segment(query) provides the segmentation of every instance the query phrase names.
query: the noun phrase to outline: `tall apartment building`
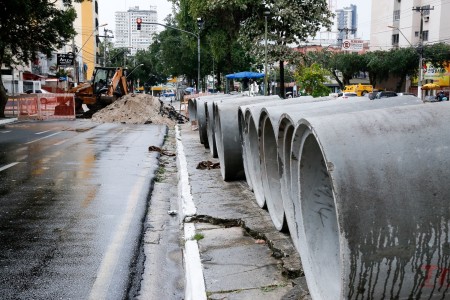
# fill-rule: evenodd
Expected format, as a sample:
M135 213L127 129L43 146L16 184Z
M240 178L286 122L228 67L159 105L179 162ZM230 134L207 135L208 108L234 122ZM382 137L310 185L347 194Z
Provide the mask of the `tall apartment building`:
M450 0L378 0L372 1L371 40L370 50L388 50L392 48L400 47L417 46L420 42L420 34L422 31L422 41L424 44L442 42L450 43L450 19L449 15L450 9Z
M344 39L354 39L357 35L357 21L358 17L357 10L357 6L352 4L348 7L343 7L345 8L335 10L336 15L336 19L335 23L337 34L337 44L341 44Z
M158 22L157 10L155 6L150 6L150 9L146 10L140 10L138 6L128 8L128 11L120 11L115 13L115 48L129 48L132 55L136 54L137 50L146 50L152 42L153 38L157 31L157 25L143 24L142 23L141 30L137 30L136 18L141 18L143 23L148 22L154 23Z
M77 18L74 23L74 27L77 32L74 42L76 50L78 50L78 54L76 57L78 66L77 69L79 82L91 79L95 66L98 65L99 49L99 41L97 37L99 28L97 28L103 24L99 24L98 17L98 0L91 1L84 1L81 3L72 3L77 12Z

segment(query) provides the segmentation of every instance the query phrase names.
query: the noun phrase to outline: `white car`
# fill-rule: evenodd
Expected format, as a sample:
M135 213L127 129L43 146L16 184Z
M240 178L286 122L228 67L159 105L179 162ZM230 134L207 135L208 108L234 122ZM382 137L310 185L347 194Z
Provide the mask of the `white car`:
M42 89L36 89L34 93L50 93L49 91ZM27 90L24 92L27 94L32 94L33 92L33 90L31 89Z
M341 95L336 99L341 99L346 100L352 97L357 97L357 94L352 92L344 92L346 93L342 93L342 95Z

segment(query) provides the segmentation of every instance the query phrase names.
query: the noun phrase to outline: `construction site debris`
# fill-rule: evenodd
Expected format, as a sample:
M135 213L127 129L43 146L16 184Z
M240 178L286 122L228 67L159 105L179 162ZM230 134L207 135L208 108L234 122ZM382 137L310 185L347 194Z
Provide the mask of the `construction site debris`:
M167 117L160 112L166 111L165 110L164 106L158 99L147 94L128 94L92 115L92 121L102 123L112 123L135 124L154 124L172 126L176 125L177 121Z
M206 169L210 170L211 169L220 169L220 163L214 163L210 161L203 161L199 163L196 168L197 169L205 170Z
M176 156L176 154L172 152L170 152L166 150L164 150L156 146L149 146L149 151L152 152L158 152L162 155L169 156Z

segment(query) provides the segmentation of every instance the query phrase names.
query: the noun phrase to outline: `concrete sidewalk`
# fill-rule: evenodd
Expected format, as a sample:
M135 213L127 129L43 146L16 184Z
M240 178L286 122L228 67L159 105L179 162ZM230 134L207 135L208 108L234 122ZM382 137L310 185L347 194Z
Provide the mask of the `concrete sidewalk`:
M197 169L197 165L203 161L218 162L218 159L213 159L209 151L200 143L198 131L193 131L189 124L180 125L178 144L182 143L182 153L177 149L177 155L186 155L186 171L179 167L179 175L188 179L188 189L180 188L183 208L191 206L185 202L191 200L195 210L186 213L184 226L195 226L195 233L189 233L195 238L185 237L188 241L198 243L199 259L198 267L200 274L190 274L190 267L186 268L186 299L200 299L198 294L192 295L193 284L198 288L199 283L189 283L190 278L204 279L205 299L310 299L303 273L299 256L292 243L288 234L278 232L273 226L268 212L257 205L253 193L249 189L245 181L223 182L219 169ZM185 261L194 260L196 255L185 248ZM191 190L191 195L186 195L187 191Z

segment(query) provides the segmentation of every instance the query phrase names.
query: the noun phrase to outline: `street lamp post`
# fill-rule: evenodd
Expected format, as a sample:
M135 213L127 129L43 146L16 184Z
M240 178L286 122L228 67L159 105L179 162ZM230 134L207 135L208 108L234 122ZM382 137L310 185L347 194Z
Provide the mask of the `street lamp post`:
M265 24L265 70L264 89L264 95L267 96L268 94L268 77L267 70L268 64L267 37L268 26L267 23L267 19L270 12L266 10L265 12L264 10Z
M198 80L197 86L198 86L197 90L200 94L201 88L200 82L201 78L200 65L201 55L200 50L201 52L200 41L200 32L203 26L204 22L201 18L197 18L197 23L199 31L198 36L197 34L198 50L198 71L197 82Z

